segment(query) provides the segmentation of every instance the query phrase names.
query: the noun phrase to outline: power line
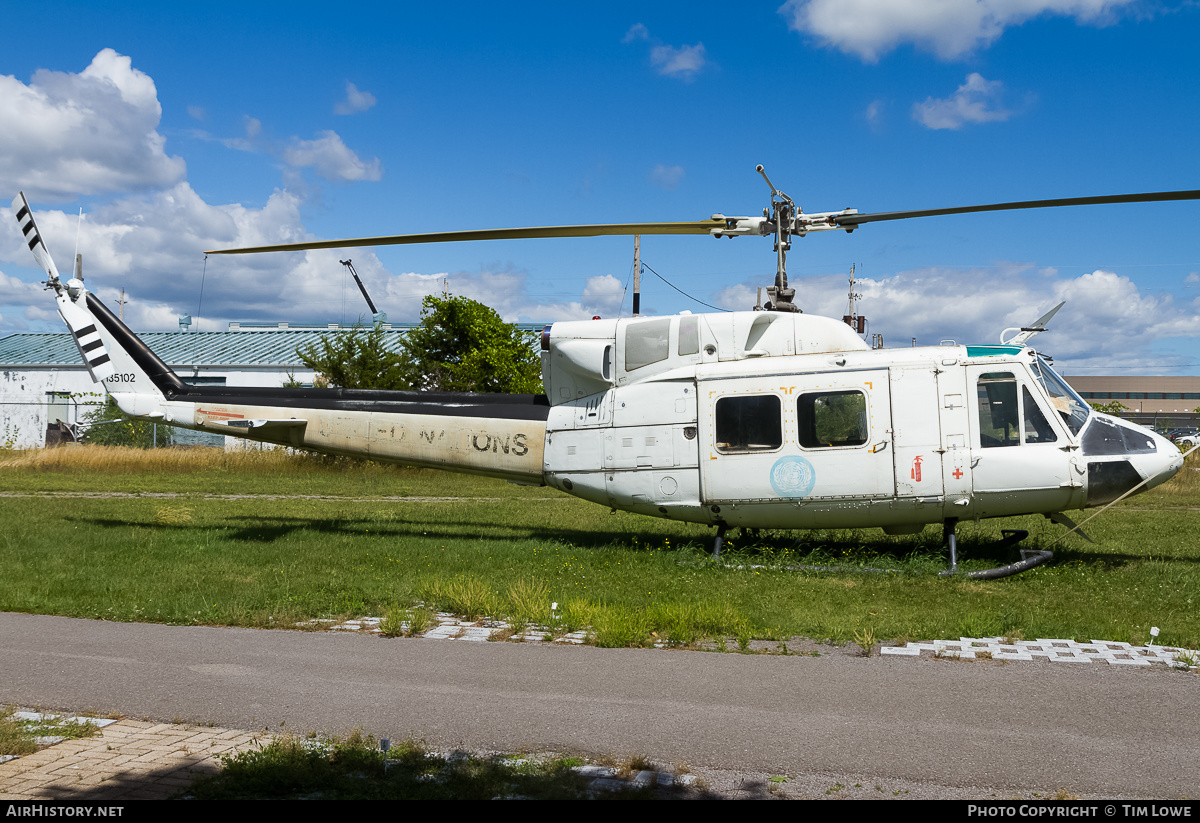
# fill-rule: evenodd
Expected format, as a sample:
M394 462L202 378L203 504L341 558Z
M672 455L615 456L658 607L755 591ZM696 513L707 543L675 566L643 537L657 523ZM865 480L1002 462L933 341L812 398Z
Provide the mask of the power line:
M653 273L657 277L669 286L681 294L695 302L718 311L728 312L728 310L706 303L683 291L666 279L643 261L642 266Z

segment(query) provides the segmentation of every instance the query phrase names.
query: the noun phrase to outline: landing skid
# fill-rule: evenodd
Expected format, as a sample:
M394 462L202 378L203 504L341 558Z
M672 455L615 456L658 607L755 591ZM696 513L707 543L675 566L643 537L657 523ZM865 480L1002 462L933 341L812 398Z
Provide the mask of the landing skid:
M951 519L944 522L944 540L950 551L950 568L938 574L942 576L960 576L971 579L998 579L1014 575L1042 565L1053 558L1054 554L1051 550L1020 549L1021 560L1004 566L967 572L959 572L957 566L956 520ZM1028 530L1002 529L1002 539L988 547L998 549L1016 545L1028 536ZM710 557L715 560L720 558L728 526L722 522L718 527ZM822 566L805 566L800 568L819 571L838 571L851 570L851 567ZM899 573L893 569L876 569L853 566L853 571Z
M1053 558L1053 552L1048 550L1040 550L1020 549L1021 561L995 568L965 572L959 572L957 566L956 520L950 519L944 522L944 541L950 552L950 569L939 573L943 576L960 576L971 579L998 579L1014 575L1042 565ZM1015 545L1029 536L1027 530L1002 529L1002 540L987 547L999 549Z

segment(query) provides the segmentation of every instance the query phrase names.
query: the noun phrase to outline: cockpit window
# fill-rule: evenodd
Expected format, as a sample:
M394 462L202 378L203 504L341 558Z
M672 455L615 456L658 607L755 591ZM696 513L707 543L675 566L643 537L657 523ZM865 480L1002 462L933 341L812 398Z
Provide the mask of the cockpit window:
M977 398L979 414L980 447L986 448L1057 442L1057 435L1041 410L1027 385L1019 384L1014 374L1010 372L996 372L982 374L977 385ZM1020 401L1018 404L1018 384L1020 388Z
M1025 443L1046 443L1057 442L1057 437L1049 423L1037 405L1027 386L1022 385L1022 415Z
M1017 384L1013 373L984 373L977 383L977 397L979 412L979 427L981 446L985 448L1021 445L1017 397Z
M1066 423L1074 435L1078 435L1089 417L1091 410L1090 406L1059 376L1039 357L1035 357L1032 364L1033 373L1049 395L1052 405Z

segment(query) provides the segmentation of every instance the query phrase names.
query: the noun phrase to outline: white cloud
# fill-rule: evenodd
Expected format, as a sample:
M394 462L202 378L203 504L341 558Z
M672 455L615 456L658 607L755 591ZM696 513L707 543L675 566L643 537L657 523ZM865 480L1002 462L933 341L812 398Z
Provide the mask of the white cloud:
M359 180L378 181L382 176L382 162L376 157L368 163L361 160L356 153L349 149L334 131L321 131L316 140L301 140L295 137L283 153L283 160L293 167L312 167L321 176L332 181L355 181Z
M615 317L619 312L625 296L625 287L623 283L612 275L588 277L582 294L581 302L585 310L604 317Z
M261 209L234 204L215 207L204 202L185 182L167 191L119 200L89 213L82 226L79 244L84 257L87 286L115 310L120 289L127 293L126 319L135 330L176 329L176 315L188 312L197 318L192 328L220 329L229 321L306 323L353 322L370 311L340 263L346 250L321 250L277 254L210 256L205 260L203 250L293 242L312 239L300 220L301 199L288 191L276 191ZM525 271L497 264L474 272L392 274L371 250L356 249L352 259L377 306L396 322L417 321L423 296L448 291L491 305L507 322L578 319L618 314L623 296L622 283L610 274L588 278L578 300L547 301L530 293ZM26 309L26 320L45 329L59 329L51 297L36 284L0 273L0 310L9 320L3 327L21 331L28 327L13 317ZM41 210L34 204L40 230L60 265L67 265L75 236L76 216L59 210ZM32 261L13 220L0 222L0 258L27 267Z
M642 41L654 43L650 50L650 62L658 74L677 78L689 83L702 70L709 65L704 44L700 43L690 46L685 45L677 47L663 44L651 36L647 28L640 22L630 28L622 39L625 44Z
M545 302L529 292L526 272L509 266L492 265L473 272L440 273L427 275L410 272L391 276L382 267L369 279L355 260L355 264L378 305L390 304L389 320L417 320L422 298L428 294L442 294L444 288L451 294L479 301L494 309L505 322L532 322L589 319L594 316L615 317L619 313L624 294L623 283L611 275L588 277L578 301ZM377 288L384 298L375 297Z
M714 305L730 311L748 311L757 305L758 293L758 284L752 285L743 283L729 286L722 289L714 295ZM768 300L764 286L762 299L764 303Z
M868 124L873 129L878 129L882 124L885 105L883 100L877 99L869 103L864 112L864 116Z
M335 105L334 112L340 115L347 115L367 110L376 104L377 100L373 94L359 90L353 83L346 81L346 98Z
M79 248L84 257L85 280L89 287L112 305L123 287L132 300L126 315L147 322L141 313L146 305L164 305L163 316L174 312L195 312L202 278L205 282L204 313L236 319L246 315L286 318L290 309L288 291L290 274L297 268L297 255L213 257L205 265L204 249L296 241L310 238L300 223L298 197L278 190L261 209L249 209L240 205L212 206L204 202L185 182L164 191L116 200L87 214L79 229ZM69 269L78 220L76 214L40 209L35 201L33 206L42 235L61 270ZM29 267L33 261L9 220L0 236L0 259ZM21 303L52 306L48 295L22 295ZM138 325L143 329L163 326Z
M913 118L929 129L947 129L956 130L968 123L1000 122L1008 119L1013 114L999 104L1004 90L1001 81L988 81L977 73L971 73L950 97L941 99L929 97L924 102L913 104Z
M651 49L651 63L661 75L680 78L686 81L692 80L705 66L707 62L705 46L701 43L691 46L674 47L665 45L656 46Z
M651 183L665 190L676 190L684 175L684 171L682 167L677 165L673 166L668 166L661 164L657 164L653 169L649 176Z
M149 76L132 67L132 59L105 48L79 74L38 70L27 86L12 76L0 76L0 187L8 191L24 190L33 199L72 199L81 194L148 189L171 185L185 177L185 162L179 157L169 157L164 150L165 140L157 131L161 115L155 84Z
M647 28L644 24L636 23L629 29L622 39L622 43L626 44L640 40L649 40L649 33Z
M236 138L224 138L219 141L228 148L240 151L251 152L259 151L262 147L257 139L262 131L261 121L256 118L245 115L243 119L244 136ZM198 135L203 139L212 139L205 133Z
M0 305L28 305L41 300L42 286L26 282L0 271Z
M122 288L126 295L125 317L136 330L175 329L178 313L196 314L193 328L216 329L230 321L351 322L369 310L351 283L342 308L344 250L325 250L276 254L203 257L204 250L313 240L299 216L304 197L292 190L276 190L261 207L208 204L183 179L184 161L131 146L141 134L153 148L159 113L156 88L149 77L132 69L129 59L106 50L79 76L40 71L28 88L10 78L0 78L0 114L25 113L20 126L0 131L0 178L8 174L10 192L22 184L29 192L42 235L63 271L69 269L77 228L88 287L114 308ZM496 308L507 320L574 318L619 311L621 285L611 276L590 278L578 301L546 302L530 294L524 272L508 266L450 275L450 291L480 300ZM247 115L242 139L221 141L234 148L282 157L289 165L284 175L296 178L304 168L335 180L378 180L382 173L380 160L362 161L332 130L280 145L262 137L263 123ZM61 329L51 298L36 281L40 278L14 220L0 220L0 259L16 267L0 274L0 330ZM378 305L398 320L417 320L422 296L441 292L445 274L391 274L372 251L358 250L354 261ZM109 167L88 177L71 172L90 158L78 145L73 155L62 147L86 131L105 140ZM82 222L70 211L43 208L49 198L99 190L102 185L116 188L116 195L97 203ZM21 175L28 168L44 169L48 181L37 188Z
M936 345L945 338L961 344L995 344L1004 329L1028 324L1065 299L1066 303L1046 332L1034 338L1034 345L1054 356L1057 367L1069 374L1096 373L1166 373L1185 364L1154 351L1157 342L1172 338L1192 338L1200 346L1200 299L1181 304L1167 293L1142 291L1127 277L1103 269L1071 277L1051 276L1043 269L1015 262L975 270L931 267L907 271L885 278L856 277L859 312L869 319L868 332L882 334L888 347L907 346L915 336L918 345ZM791 279L797 303L807 312L840 319L847 307L845 274ZM744 311L755 304L755 288L749 284L740 284L718 292L717 301L724 308Z
M1136 0L789 0L778 11L787 18L790 29L814 36L817 40L868 62L877 62L880 57L902 44L911 44L944 60L953 59L990 45L1009 27L1019 25L1041 15L1068 16L1081 24L1104 25L1114 21L1122 8L1133 4Z

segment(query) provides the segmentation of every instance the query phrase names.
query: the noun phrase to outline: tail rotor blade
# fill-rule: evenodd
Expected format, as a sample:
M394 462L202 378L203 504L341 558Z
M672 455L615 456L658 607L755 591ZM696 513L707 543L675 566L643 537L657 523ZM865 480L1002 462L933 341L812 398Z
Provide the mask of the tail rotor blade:
M86 291L78 281L73 281L66 289L61 285L58 272L36 225L32 212L23 193L19 193L12 203L13 210L27 245L57 291L58 311L71 333L74 340L94 382L101 382L114 377L115 371L109 354L104 345L94 319L86 307Z
M12 207L26 243L40 267L47 272L51 282L59 282L59 274L47 248L38 231L32 212L23 192L17 195L12 202Z

